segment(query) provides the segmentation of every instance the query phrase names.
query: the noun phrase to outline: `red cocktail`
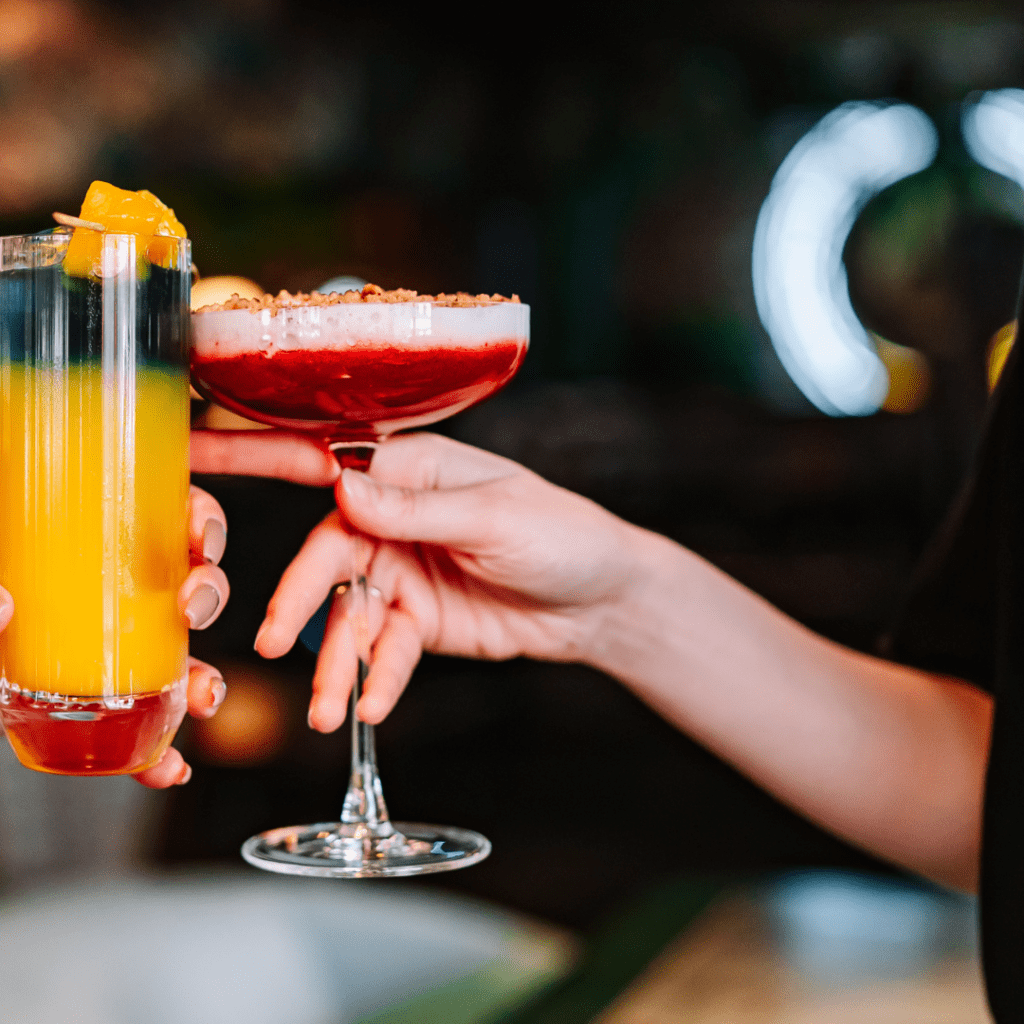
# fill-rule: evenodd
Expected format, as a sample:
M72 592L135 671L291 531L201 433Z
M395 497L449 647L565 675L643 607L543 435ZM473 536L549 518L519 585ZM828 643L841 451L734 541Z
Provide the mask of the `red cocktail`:
M528 347L528 307L512 301L441 297L434 301L385 302L381 301L339 302L329 305L281 305L201 312L193 316L192 373L196 388L218 403L248 418L337 442L374 442L396 431L437 422L483 399L512 379ZM476 301L477 305L447 303Z
M197 389L216 402L250 419L315 436L329 445L342 465L368 469L375 444L393 432L437 422L487 397L510 380L522 362L529 340L529 306L495 296L418 296L410 292L385 293L371 285L361 292L337 296L279 296L277 300L237 304L239 308L213 308L193 314L192 374ZM469 866L488 855L491 844L476 832L443 826L391 823L385 806L375 760L373 728L359 721L355 710L369 669L365 624L367 577L365 545L357 542L349 593L357 640L363 645L351 698L352 770L340 822L272 829L247 841L242 855L256 866L279 873L352 877L419 874Z
M329 432L330 438L373 440L404 426L446 416L485 397L512 377L525 351L521 341L501 340L475 349L443 348L355 348L349 351L321 350L279 351L268 357L258 352L223 358L193 358L193 374L204 390L221 405L262 422L305 432Z

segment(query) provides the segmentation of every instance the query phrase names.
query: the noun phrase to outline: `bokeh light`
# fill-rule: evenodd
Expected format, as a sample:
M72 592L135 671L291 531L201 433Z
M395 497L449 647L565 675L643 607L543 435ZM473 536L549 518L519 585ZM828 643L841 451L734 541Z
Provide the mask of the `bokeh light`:
M987 351L986 368L989 390L993 391L997 384L1010 352L1015 342L1017 333L1017 321L1012 321L1001 328L992 338Z
M246 299L261 299L265 291L260 285L250 279L235 275L218 275L207 278L201 278L192 285L190 298L191 308L194 311L209 305L224 302L235 296Z
M1001 89L983 93L980 99L965 105L962 114L962 126L964 141L971 156L983 166L1010 179L1024 188L1024 89Z
M858 212L871 197L893 183L928 167L937 152L937 131L928 116L911 105L850 102L832 111L799 141L780 166L758 217L753 246L752 267L756 307L782 364L806 397L820 410L830 415L866 415L881 407L888 390L888 374L850 302L842 249Z

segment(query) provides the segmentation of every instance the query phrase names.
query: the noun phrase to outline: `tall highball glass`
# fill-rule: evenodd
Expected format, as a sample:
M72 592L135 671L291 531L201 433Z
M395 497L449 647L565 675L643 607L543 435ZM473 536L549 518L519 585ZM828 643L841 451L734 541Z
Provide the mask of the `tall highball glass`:
M191 257L188 241L161 237L147 243L129 235L59 229L42 234L0 238L0 582L14 598L14 618L0 636L0 720L17 757L27 767L56 774L111 775L139 772L159 762L182 720L186 705L188 633L176 596L189 570L188 513L189 384L187 370Z

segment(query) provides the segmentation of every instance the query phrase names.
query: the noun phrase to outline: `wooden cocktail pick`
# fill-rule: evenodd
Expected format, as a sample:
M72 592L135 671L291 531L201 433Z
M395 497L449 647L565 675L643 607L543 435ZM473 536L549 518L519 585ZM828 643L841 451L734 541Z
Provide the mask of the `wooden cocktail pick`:
M106 230L102 224L85 220L74 216L58 212L54 212L52 216L57 223L67 227L91 229L102 233Z

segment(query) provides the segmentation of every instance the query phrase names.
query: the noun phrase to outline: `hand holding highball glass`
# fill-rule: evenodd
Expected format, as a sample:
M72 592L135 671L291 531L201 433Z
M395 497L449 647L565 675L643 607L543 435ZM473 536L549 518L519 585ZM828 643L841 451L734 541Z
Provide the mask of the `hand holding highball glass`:
M291 298L284 293L275 301L228 303L236 308L212 308L193 314L192 375L196 388L216 402L248 418L316 437L328 444L342 466L368 470L376 444L394 432L437 422L487 397L510 380L525 356L529 335L529 307L500 297L440 296L433 298L367 286L362 293ZM390 822L376 766L373 728L357 718L356 707L369 671L370 653L366 627L367 575L371 544L356 536L347 594L358 649L358 666L350 703L352 739L351 776L339 821L274 829L249 839L242 854L253 865L276 872L320 876L398 876L457 869L480 861L490 852L490 843L480 834L454 827Z

